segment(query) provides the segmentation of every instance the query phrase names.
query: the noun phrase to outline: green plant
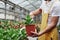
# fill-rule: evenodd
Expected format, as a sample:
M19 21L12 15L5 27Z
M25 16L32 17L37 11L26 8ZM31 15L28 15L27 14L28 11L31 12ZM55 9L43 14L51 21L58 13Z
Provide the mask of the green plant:
M12 22L12 23L7 20L0 20L0 40L26 40L27 38L26 32L25 29L21 30L20 28L14 29L16 28L11 27L11 24L14 25L12 24L17 25L20 23L16 22Z
M20 23L16 21L4 20L0 20L0 28L7 28L14 27L15 29L15 24L16 26Z
M30 16L31 15L27 15L25 19L25 24L28 25L34 24L34 22Z
M60 23L57 28L58 28L59 31L60 29Z
M19 40L27 40L26 30L24 29L22 29L21 32Z
M0 40L23 40L27 39L26 33L24 29L23 30L11 28L10 29L6 29L0 28Z

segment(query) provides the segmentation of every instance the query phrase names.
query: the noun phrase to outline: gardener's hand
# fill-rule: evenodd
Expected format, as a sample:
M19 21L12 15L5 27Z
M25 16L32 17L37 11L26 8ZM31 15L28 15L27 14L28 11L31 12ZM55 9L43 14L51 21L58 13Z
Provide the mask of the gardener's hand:
M36 32L32 32L31 30L32 35L33 33L32 37L38 37L39 35L40 34Z
M32 35L33 33L32 37L37 37L42 35L41 31L40 33L34 32L31 31Z
M31 13L29 14L32 19L34 18L34 16L33 12L29 12Z

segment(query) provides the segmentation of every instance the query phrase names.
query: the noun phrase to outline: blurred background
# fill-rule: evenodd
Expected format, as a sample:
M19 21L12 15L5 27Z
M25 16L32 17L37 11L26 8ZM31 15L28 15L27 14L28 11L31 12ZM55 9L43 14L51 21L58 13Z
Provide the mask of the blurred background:
M39 8L42 2L42 0L0 0L0 20L10 20L8 21L12 20L10 21L16 21L20 22L24 20L22 19L25 18L27 14L31 13L30 12L35 10ZM39 24L40 22L41 24L41 14L38 14L34 19L35 22ZM59 17L58 30L60 30L60 24L59 26L60 22L60 18Z

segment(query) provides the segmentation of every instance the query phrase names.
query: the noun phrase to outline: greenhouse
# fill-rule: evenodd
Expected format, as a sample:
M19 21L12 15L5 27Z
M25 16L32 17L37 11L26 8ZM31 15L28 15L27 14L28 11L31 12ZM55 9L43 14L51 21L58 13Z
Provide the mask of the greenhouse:
M0 0L0 40L60 40L60 1L58 0Z

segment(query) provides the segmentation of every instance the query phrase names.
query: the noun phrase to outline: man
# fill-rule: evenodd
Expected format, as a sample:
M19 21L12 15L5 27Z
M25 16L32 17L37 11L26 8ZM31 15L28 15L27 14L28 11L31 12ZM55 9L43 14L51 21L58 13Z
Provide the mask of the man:
M48 24L46 28L40 32L39 33L35 32L31 32L35 35L32 35L33 37L42 36L42 35L51 31L55 28L56 28L57 23L60 15L60 7L59 9L60 5L60 2L56 1L58 2L56 2L52 0L45 0L42 4L40 8L30 13L31 18L32 18L38 14L40 13L41 14L44 10L44 14L45 13L49 14L48 20ZM56 39L52 38L50 39L53 40L58 40L56 36ZM49 40L48 38L47 40ZM55 35L55 34L54 33L54 35ZM58 35L57 34L57 36L58 36Z

